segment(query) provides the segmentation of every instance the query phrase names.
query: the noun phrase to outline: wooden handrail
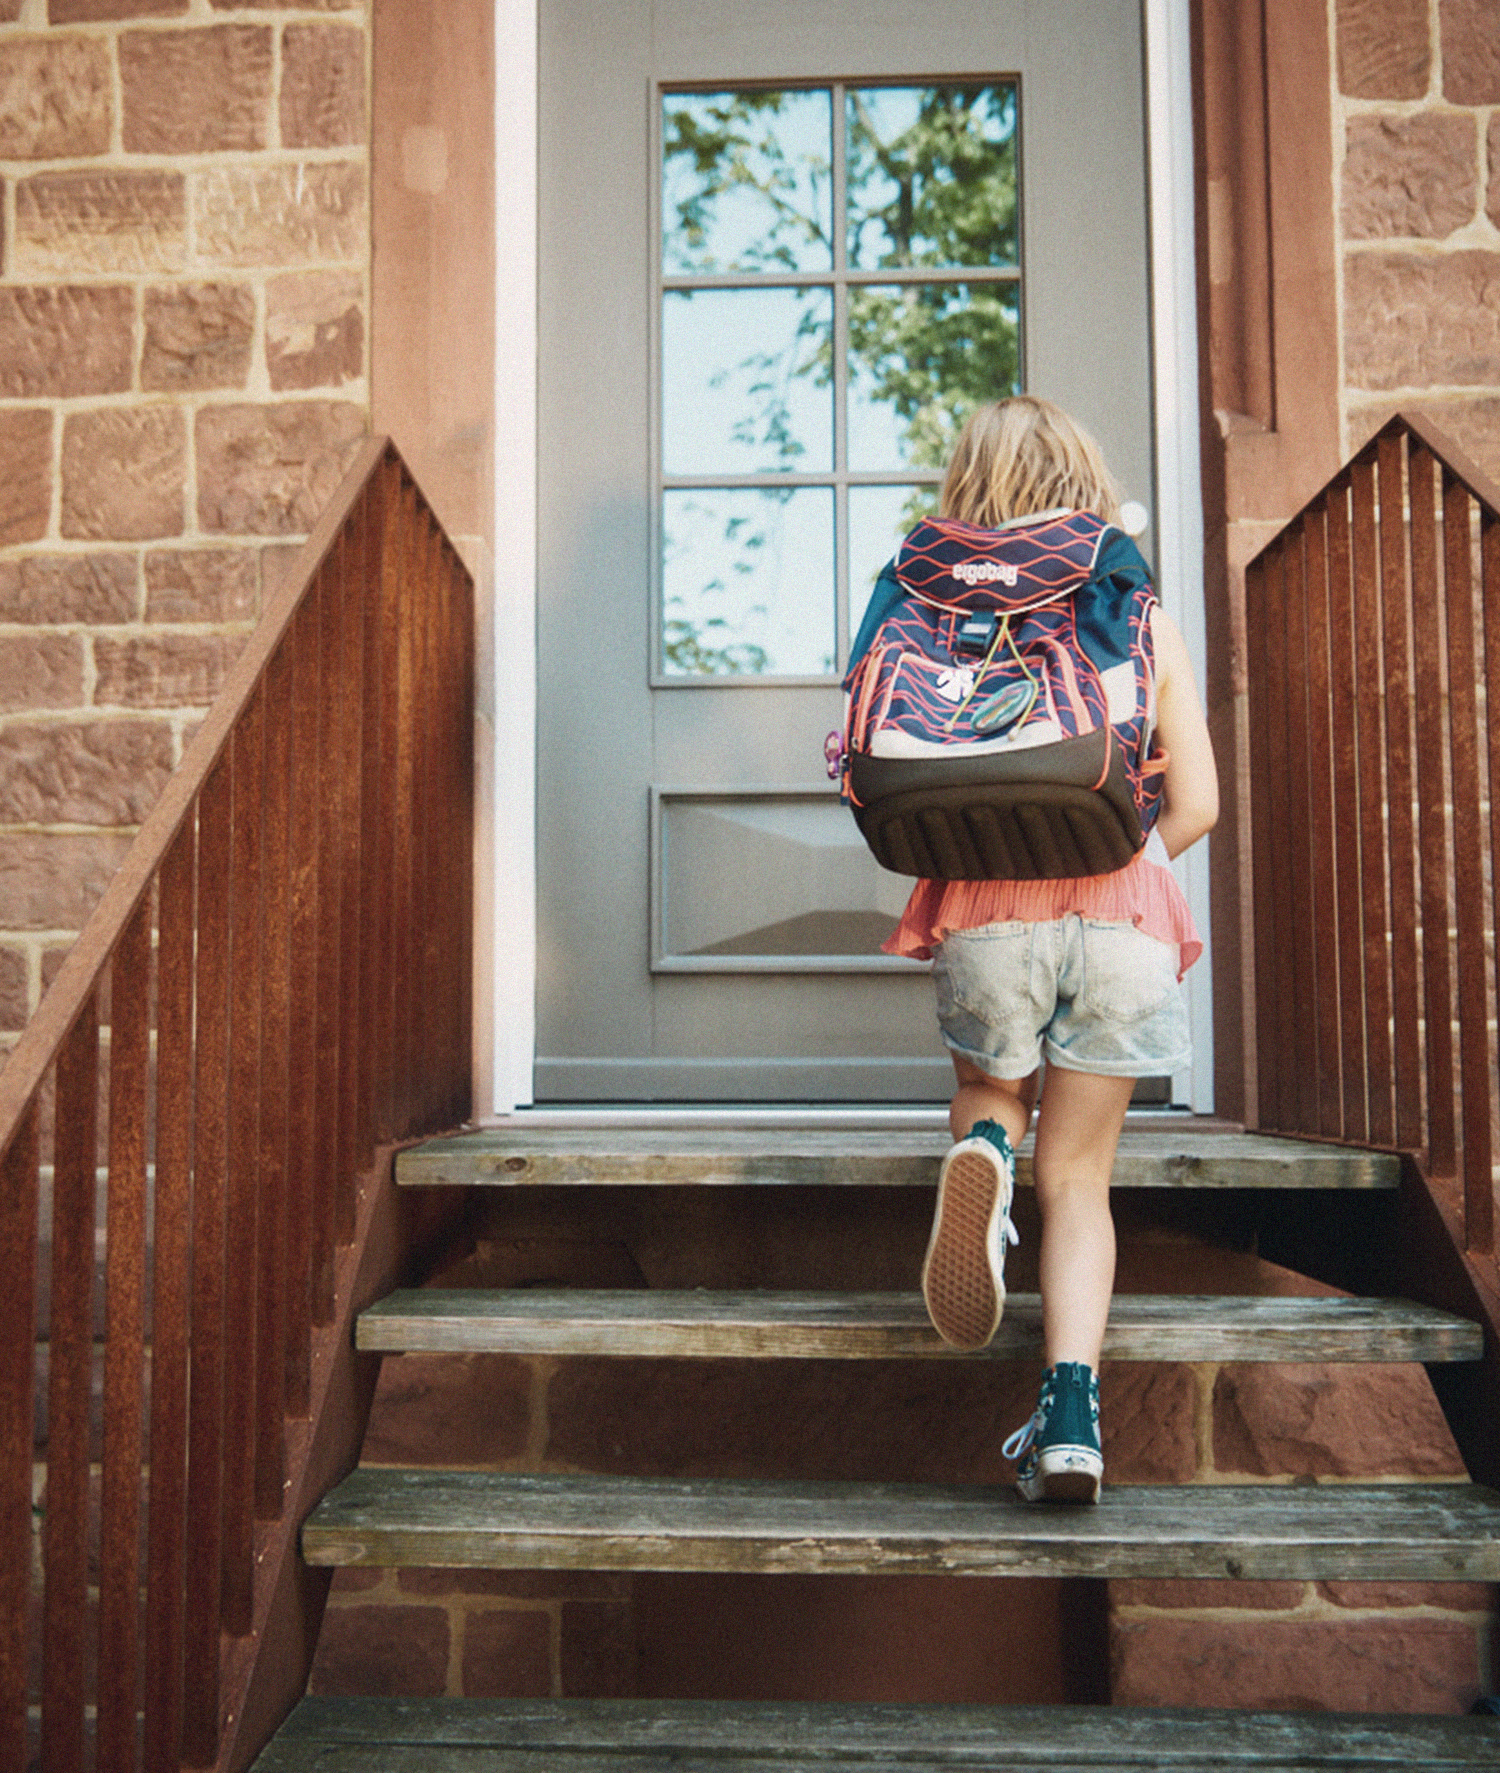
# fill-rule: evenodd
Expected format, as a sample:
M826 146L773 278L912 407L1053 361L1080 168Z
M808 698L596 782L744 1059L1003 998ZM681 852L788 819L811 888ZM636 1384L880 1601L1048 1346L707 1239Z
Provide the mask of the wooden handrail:
M1464 1254L1493 1258L1497 1044L1488 1019L1500 909L1500 490L1425 418L1397 414L1246 568L1259 1126L1410 1152L1435 1191L1453 1194Z
M269 1608L280 1605L259 1556L271 1542L293 1557L298 1472L320 1445L316 1411L329 1394L327 1345L348 1306L371 1194L355 1184L396 1141L460 1123L469 1112L473 721L473 583L393 448L380 437L363 444L328 510L290 565L207 717L0 1074L0 1224L11 1296L0 1322L0 1768L83 1769L91 1714L100 1769L206 1767L248 1754L240 1718ZM88 1608L91 1467L100 1467L98 1609ZM49 1321L37 1325L36 1255L51 1206ZM33 1452L34 1371L46 1343L46 1453ZM91 1370L103 1352L103 1445L89 1445ZM103 1351L95 1329L96 1220L105 1246ZM28 1685L39 1630L41 1689Z

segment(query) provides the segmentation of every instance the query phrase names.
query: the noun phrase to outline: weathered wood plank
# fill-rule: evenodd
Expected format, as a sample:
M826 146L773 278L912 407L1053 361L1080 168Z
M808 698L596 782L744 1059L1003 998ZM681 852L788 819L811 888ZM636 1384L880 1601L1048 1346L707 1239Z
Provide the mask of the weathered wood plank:
M493 1128L436 1140L400 1153L396 1176L403 1185L789 1185L932 1186L949 1138L941 1128L645 1128ZM1114 1185L1125 1187L1394 1189L1399 1179L1399 1161L1392 1156L1315 1142L1227 1132L1142 1132L1126 1129L1115 1165ZM1030 1145L1019 1154L1018 1181L1031 1185Z
M1500 1720L1475 1718L1042 1706L788 1704L621 1700L521 1701L303 1699L257 1764L257 1773L365 1773L377 1769L459 1769L472 1773L654 1773L658 1767L688 1770L817 1769L821 1773L931 1768L1150 1768L1191 1769L1234 1765L1347 1773L1412 1766L1439 1773L1495 1766L1500 1755Z
M823 1573L925 1573L1034 1576L1338 1579L1500 1580L1500 1494L1469 1484L1150 1486L1109 1488L1097 1509L1038 1508L1021 1503L1009 1487L651 1479L360 1468L325 1498L302 1528L303 1553L309 1564Z
M394 1293L365 1311L357 1322L357 1347L364 1351L754 1358L884 1359L920 1357L1012 1359L1041 1353L1041 1302L1036 1294L1011 1294L997 1336L987 1349L968 1355L946 1345L931 1326L920 1294L583 1290L478 1291L425 1289ZM1450 1313L1401 1301L1330 1297L1116 1296L1112 1303L1104 1357L1119 1360L1361 1362L1476 1360L1483 1354L1483 1329Z

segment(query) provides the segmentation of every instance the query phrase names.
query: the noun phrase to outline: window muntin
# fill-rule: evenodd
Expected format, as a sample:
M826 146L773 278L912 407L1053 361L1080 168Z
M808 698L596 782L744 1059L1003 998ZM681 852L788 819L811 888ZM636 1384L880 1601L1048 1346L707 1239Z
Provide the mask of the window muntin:
M841 669L875 576L910 523L930 511L955 432L974 405L1021 387L1017 81L664 91L661 96L661 240L657 320L660 609L654 681L669 684L832 679Z

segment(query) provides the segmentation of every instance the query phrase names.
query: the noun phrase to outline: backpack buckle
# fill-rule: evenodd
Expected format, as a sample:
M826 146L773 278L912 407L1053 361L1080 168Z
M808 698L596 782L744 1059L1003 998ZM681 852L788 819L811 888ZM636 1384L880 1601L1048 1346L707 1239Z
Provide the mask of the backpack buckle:
M958 627L954 643L955 652L987 653L994 643L999 625L999 618L993 611L971 614Z

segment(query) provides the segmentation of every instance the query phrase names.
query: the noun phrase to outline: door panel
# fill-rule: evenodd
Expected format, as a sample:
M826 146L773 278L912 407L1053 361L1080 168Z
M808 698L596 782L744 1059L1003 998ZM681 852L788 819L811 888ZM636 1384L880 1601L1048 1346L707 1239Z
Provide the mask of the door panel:
M661 292L658 141L662 86L955 80L1008 75L1019 81L1022 385L1061 401L1095 430L1128 494L1152 506L1140 14L1126 0L964 0L921 8L829 0L616 0L607 7L541 0L541 108L538 858L538 1098L945 1098L951 1085L923 969L873 952L904 898L903 883L874 869L848 819L831 809L821 751L842 710L836 676L900 498L889 486L850 486L836 534L850 561L849 609L837 612L827 575L834 493L812 487L770 498L745 485L666 492L667 524L740 535L762 502L791 533L780 576L811 602L763 628L763 662L784 676L700 677L702 634L736 636L735 626L662 629L660 576L691 616L696 589L661 552L658 473L692 476L702 435L732 424L737 376L752 347L723 340L752 311L773 330L797 325L823 350L823 293L783 288L736 303L715 292ZM817 390L806 380L793 391L812 461L822 448ZM661 331L666 349L667 461L657 464L664 371L651 357ZM851 456L841 427L838 472L861 465L857 410ZM869 284L845 297L854 313Z

